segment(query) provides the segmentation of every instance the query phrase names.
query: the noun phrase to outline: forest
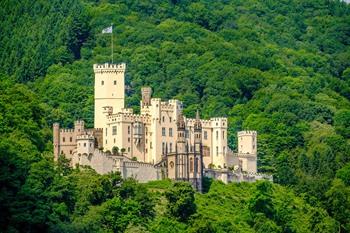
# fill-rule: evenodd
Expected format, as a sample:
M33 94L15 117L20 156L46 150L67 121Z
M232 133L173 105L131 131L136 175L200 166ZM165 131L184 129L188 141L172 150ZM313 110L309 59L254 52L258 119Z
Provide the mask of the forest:
M340 0L162 0L53 0L21 1L1 0L0 6L0 232L230 232L350 232L350 5ZM84 119L89 127L93 127L93 63L111 62L111 36L100 32L113 23L113 50L114 62L126 62L127 105L137 112L140 99L140 88L145 85L152 86L155 97L167 99L176 98L184 102L184 114L192 118L198 108L204 118L220 115L229 118L229 144L231 149L236 150L236 131L246 129L258 131L258 171L274 175L274 182L236 183L226 185L221 182L205 179L205 193L197 193L186 183L165 180L141 184L131 179L123 180L118 173L100 175L88 167L70 168L68 160L61 156L58 161L53 161L52 144L52 124L57 121L64 127L72 127L74 119Z

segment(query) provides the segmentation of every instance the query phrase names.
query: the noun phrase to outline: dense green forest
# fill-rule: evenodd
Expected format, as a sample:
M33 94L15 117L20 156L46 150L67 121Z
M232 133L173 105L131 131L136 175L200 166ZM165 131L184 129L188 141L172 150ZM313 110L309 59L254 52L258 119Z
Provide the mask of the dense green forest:
M338 0L228 0L213 1L205 0L134 0L55 0L19 1L1 0L0 8L0 232L350 232L350 6ZM132 180L122 180L118 174L99 175L89 168L71 169L63 157L57 162L53 161L51 124L58 122L69 128L77 118L85 119L89 127L93 125L93 75L92 64L110 61L110 35L100 32L114 23L114 60L127 63L127 105L138 111L141 86L148 85L153 88L155 97L176 98L184 102L186 116L193 116L198 107L205 118L220 115L229 118L229 142L232 149L236 147L236 130L253 129L258 131L259 171L273 174L275 183L264 182L225 185L219 182L206 180L206 192L202 194L194 192L188 184L164 181L139 184Z

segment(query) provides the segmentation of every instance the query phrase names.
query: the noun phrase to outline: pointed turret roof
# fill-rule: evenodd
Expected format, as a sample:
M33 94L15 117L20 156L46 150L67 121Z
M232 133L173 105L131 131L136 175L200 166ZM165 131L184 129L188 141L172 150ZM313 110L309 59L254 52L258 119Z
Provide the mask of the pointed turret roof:
M178 116L177 123L178 130L185 130L185 122L182 114L181 112Z
M194 129L202 129L202 125L200 121L200 119L199 110L197 109L196 115L196 119L194 125Z

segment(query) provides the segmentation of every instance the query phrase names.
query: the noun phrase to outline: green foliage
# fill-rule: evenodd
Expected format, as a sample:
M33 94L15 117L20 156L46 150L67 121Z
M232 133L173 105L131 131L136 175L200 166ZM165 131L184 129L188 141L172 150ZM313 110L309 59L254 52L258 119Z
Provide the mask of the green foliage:
M168 213L169 215L183 222L188 220L190 216L194 214L196 211L196 206L194 202L195 198L194 197L194 191L192 187L189 183L183 182L175 182L171 188L166 192L165 197L167 198L168 202L168 207L167 205Z
M121 0L99 1L85 0L63 1L5 1L0 3L0 152L0 228L5 232L110 232L114 231L197 232L349 232L349 210L350 94L349 5L341 1L320 0L316 1L299 0L243 1L129 1ZM201 109L201 115L207 118L220 115L229 118L229 146L236 150L236 130L248 129L258 130L259 170L273 174L276 182L289 188L263 183L224 186L218 182L205 182L205 194L193 194L188 187L174 188L186 190L187 195L172 196L167 210L165 196L161 193L174 189L170 181L159 181L141 185L129 180L123 182L118 174L100 175L88 168L70 169L68 160L61 156L56 164L52 160L52 122L58 122L64 127L72 127L75 119L85 119L88 127L93 127L93 63L110 61L110 37L99 32L114 22L114 57L117 62L127 62L127 106L139 112L140 88L144 85L152 86L155 97L181 99L184 103L184 114L193 117L197 108ZM126 150L112 148L113 155ZM163 214L168 211L176 218L170 218ZM192 209L194 201L197 208L196 214ZM183 216L179 211L182 207L186 209Z

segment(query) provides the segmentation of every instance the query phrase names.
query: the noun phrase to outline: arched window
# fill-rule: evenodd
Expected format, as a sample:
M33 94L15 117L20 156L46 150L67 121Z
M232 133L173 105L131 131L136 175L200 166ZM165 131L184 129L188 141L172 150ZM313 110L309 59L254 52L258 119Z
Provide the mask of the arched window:
M194 168L194 166L193 161L194 163L193 158L190 158L190 172L193 172Z

